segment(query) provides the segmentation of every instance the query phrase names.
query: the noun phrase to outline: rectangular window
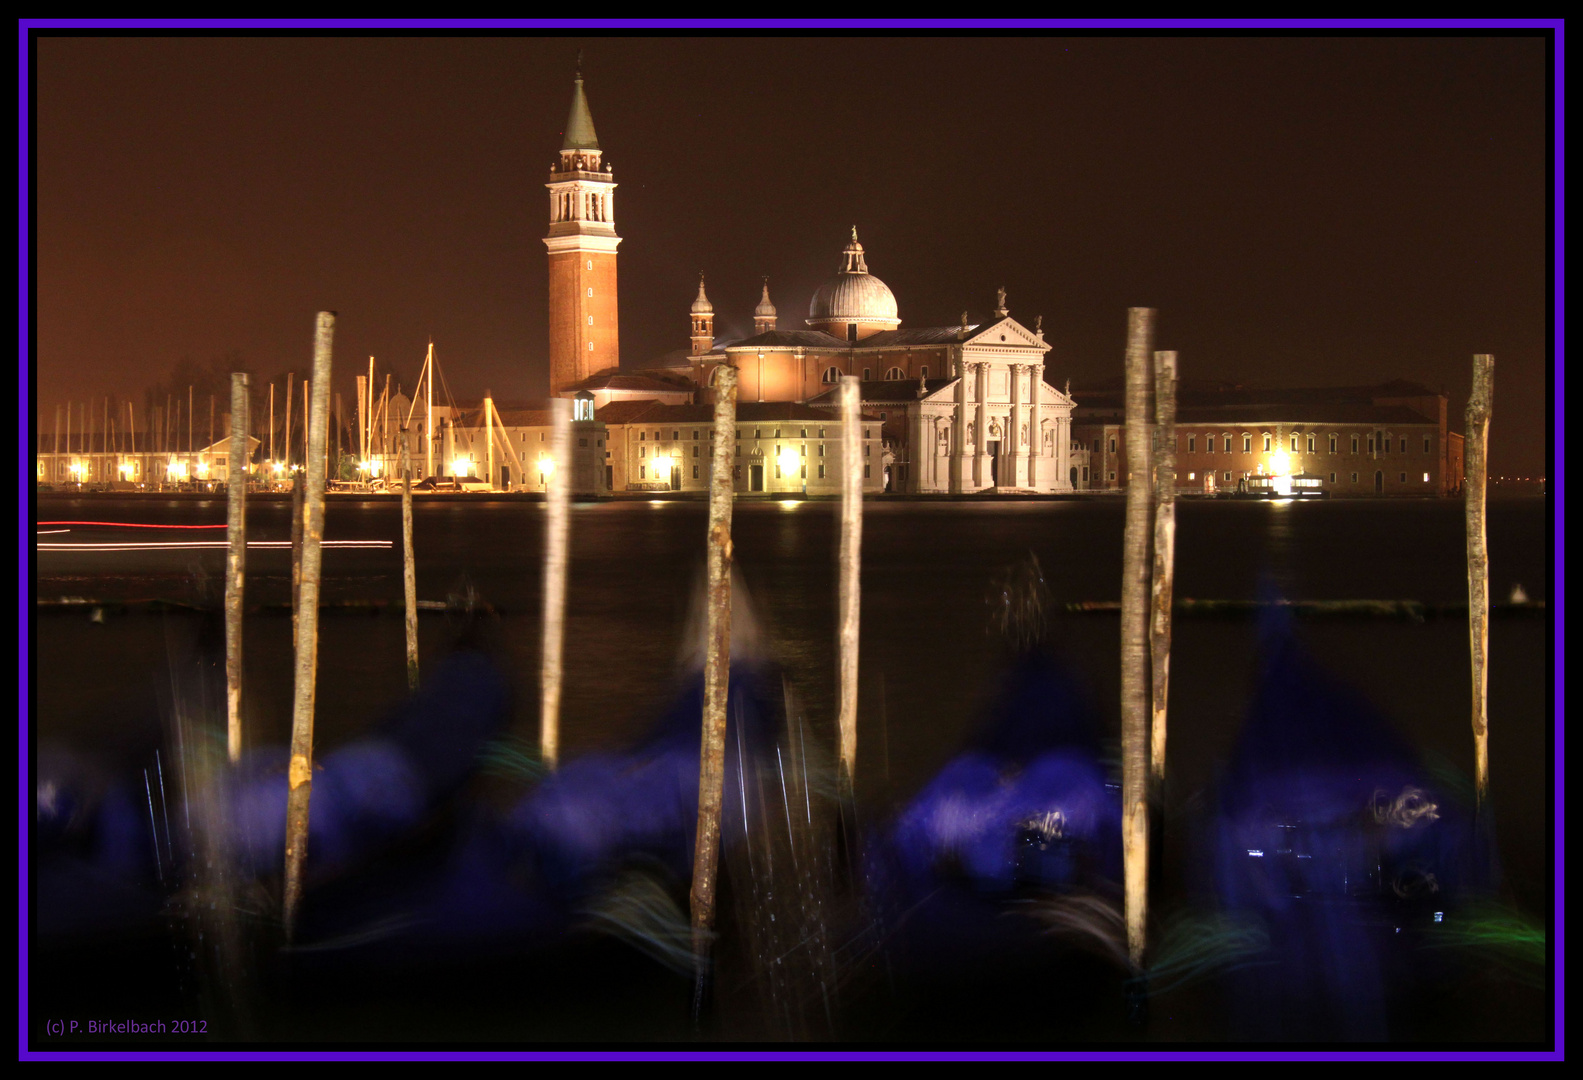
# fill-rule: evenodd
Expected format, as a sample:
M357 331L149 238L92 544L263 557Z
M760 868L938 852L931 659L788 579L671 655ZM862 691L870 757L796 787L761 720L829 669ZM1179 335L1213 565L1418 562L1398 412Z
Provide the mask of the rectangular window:
M1423 449L1426 454L1431 452L1431 438L1428 436L1424 436L1423 441Z
M1228 454L1232 453L1232 438L1228 435L1223 438L1224 447L1223 445L1224 452Z
M1188 436L1188 453L1196 453L1196 436Z
M1243 454L1251 453L1251 447L1252 441L1250 435L1243 435ZM1266 444L1266 449L1268 449L1268 444Z
M640 479L646 479L646 466L640 466Z
M692 449L692 457L696 459L700 456L699 453L700 447L695 445Z
M805 461L801 466L800 471L800 478L805 480L807 477L807 465Z
M697 480L700 476L700 466L695 463L692 467L692 477Z
M862 377L864 381L869 381L871 378L871 369L866 367L863 369L863 373Z
M1427 471L1423 475L1423 482L1427 483L1430 479L1430 475Z
M692 431L692 438L697 441L700 437L698 428Z
M1332 484L1336 483L1337 474L1332 471L1329 475L1329 482Z
M822 479L825 477L825 466L821 463L818 467L818 477Z
M1328 450L1331 455L1337 454L1337 436L1334 434L1330 434L1328 441Z
M866 479L870 478L870 465L865 462L864 469L864 478Z
M579 438L579 446L586 448L588 445L588 440L585 438Z
M1263 449L1267 454L1271 449L1271 436L1266 433L1263 437ZM1245 445L1245 453L1247 449Z
M1358 473L1353 471L1350 475L1350 482L1354 484L1358 483Z
M1375 453L1375 438L1371 435L1368 439L1368 452L1371 454Z
M1109 453L1115 454L1117 447L1117 441L1113 436L1109 441Z
M1215 452L1215 440L1213 436L1206 437L1206 454L1212 454Z
M1399 452L1406 453L1408 448L1408 441L1406 437L1402 437L1400 440Z
M640 430L640 441L646 441L646 432Z
M778 457L775 467L775 478L778 479L782 478L782 473Z
M646 457L646 447L640 447L640 458Z
M1116 478L1116 474L1115 471L1110 471L1108 474L1108 479L1113 482Z
M740 465L733 465L733 478L740 480Z
M871 448L870 444L865 443L864 448L864 456L866 457L870 456L870 452Z
M1232 473L1229 471L1225 471L1223 475L1225 482L1230 482L1232 479Z
M673 430L673 440L680 440L680 434L679 430Z
M1356 455L1359 451L1359 437L1355 434L1351 436L1350 443L1350 450L1351 454Z
M1309 435L1306 442L1307 453L1312 454L1315 452L1315 436Z
M825 455L825 444L821 442L818 446L818 454L821 458Z
M1298 452L1299 446L1299 434L1293 433L1291 437L1291 452L1295 453Z
M1196 474L1194 472L1190 472L1188 477L1191 482L1196 478Z

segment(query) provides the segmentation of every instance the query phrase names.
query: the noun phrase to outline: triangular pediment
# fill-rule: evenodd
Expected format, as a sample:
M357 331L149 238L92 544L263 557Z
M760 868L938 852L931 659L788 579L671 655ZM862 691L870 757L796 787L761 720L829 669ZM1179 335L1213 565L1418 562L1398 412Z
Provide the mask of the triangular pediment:
M1001 348L1014 347L1037 349L1041 352L1049 351L1050 347L1047 343L1040 341L1036 334L1011 317L1007 316L978 328L962 343L966 346L977 345Z

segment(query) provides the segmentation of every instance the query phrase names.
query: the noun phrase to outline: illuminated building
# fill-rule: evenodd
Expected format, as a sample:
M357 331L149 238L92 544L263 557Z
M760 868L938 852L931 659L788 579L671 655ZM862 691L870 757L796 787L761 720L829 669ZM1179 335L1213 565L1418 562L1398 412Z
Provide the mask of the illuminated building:
M1463 438L1447 427L1447 395L1407 381L1395 381L1374 386L1284 389L1250 389L1238 386L1184 383L1179 390L1176 443L1178 490L1184 493L1236 492L1265 486L1261 477L1295 477L1333 495L1437 496L1461 493ZM1127 474L1122 391L1118 383L1074 392L1077 403L1073 423L1073 440L1085 448L1090 472L1079 484L1090 490L1123 490Z

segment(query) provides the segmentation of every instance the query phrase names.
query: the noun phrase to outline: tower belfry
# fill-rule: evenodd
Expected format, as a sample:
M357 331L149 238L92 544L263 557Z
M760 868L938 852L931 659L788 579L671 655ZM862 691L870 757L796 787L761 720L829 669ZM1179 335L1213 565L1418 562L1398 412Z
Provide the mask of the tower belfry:
M614 230L613 191L616 186L609 163L604 162L585 94L580 59L561 149L546 185L550 196L550 224L546 242L549 264L549 339L550 393L557 396L572 392L568 389L597 372L619 366L616 252L621 239Z

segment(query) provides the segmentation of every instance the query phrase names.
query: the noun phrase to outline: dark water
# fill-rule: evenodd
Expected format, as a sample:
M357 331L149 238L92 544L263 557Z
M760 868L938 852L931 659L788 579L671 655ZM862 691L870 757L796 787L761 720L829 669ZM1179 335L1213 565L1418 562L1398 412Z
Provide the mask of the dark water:
M986 590L1001 568L1032 551L1041 562L1056 602L1118 599L1124 505L1119 500L1023 503L870 503L865 512L858 786L859 804L876 816L920 787L956 751L1001 653L988 628ZM703 504L654 501L577 506L573 513L562 737L566 758L636 738L674 681L682 628L702 566ZM1177 597L1254 599L1266 577L1294 599L1378 598L1449 602L1466 599L1462 506L1452 501L1330 501L1321 503L1185 502L1178 508ZM33 628L33 719L38 737L87 748L130 769L159 741L173 658L186 656L197 619L183 614L114 613L97 623L81 610L37 614ZM738 563L810 730L833 743L836 508L832 503L738 502L733 529ZM1549 825L1551 634L1548 619L1511 617L1492 622L1490 688L1492 793L1507 884L1518 906L1541 917L1552 907ZM416 505L419 598L438 600L470 589L495 608L515 670L517 733L535 741L542 505L520 501L428 500ZM1472 775L1466 621L1447 618L1418 622L1354 619L1304 622L1300 633L1321 661L1368 694L1429 757ZM1179 619L1173 640L1168 818L1191 812L1229 751L1252 688L1254 625L1250 619ZM317 744L330 748L367 728L405 689L400 615L328 614L322 621ZM223 592L223 552L37 553L36 596L211 603ZM1502 600L1518 583L1531 599L1550 600L1550 528L1546 501L1520 498L1491 504L1489 537L1492 595ZM290 617L266 612L249 617L245 706L251 743L284 743L290 723ZM1112 740L1119 726L1118 621L1114 615L1059 614L1052 619L1052 640L1090 679ZM50 497L39 502L39 519L186 524L224 522L224 501ZM326 551L325 600L400 600L400 546L384 551ZM634 989L627 1024L583 1030L565 1006L565 1038L688 1038L663 980L650 1000ZM400 539L396 501L332 501L327 539ZM1430 1037L1537 1038L1547 1029L1546 995L1496 1006L1486 1029ZM1154 1015L1150 1038L1216 1038L1211 1005L1185 999ZM249 553L248 603L283 604L290 597L287 554ZM287 539L288 503L274 500L250 507L251 539ZM1163 909L1182 898L1185 853L1167 847ZM419 626L426 657L448 638L447 616L425 613ZM458 1039L496 1037L486 1018L454 1028ZM978 1037L1029 1038L1013 1024ZM302 1037L346 1038L308 1024ZM903 1023L892 1037L918 1036Z

